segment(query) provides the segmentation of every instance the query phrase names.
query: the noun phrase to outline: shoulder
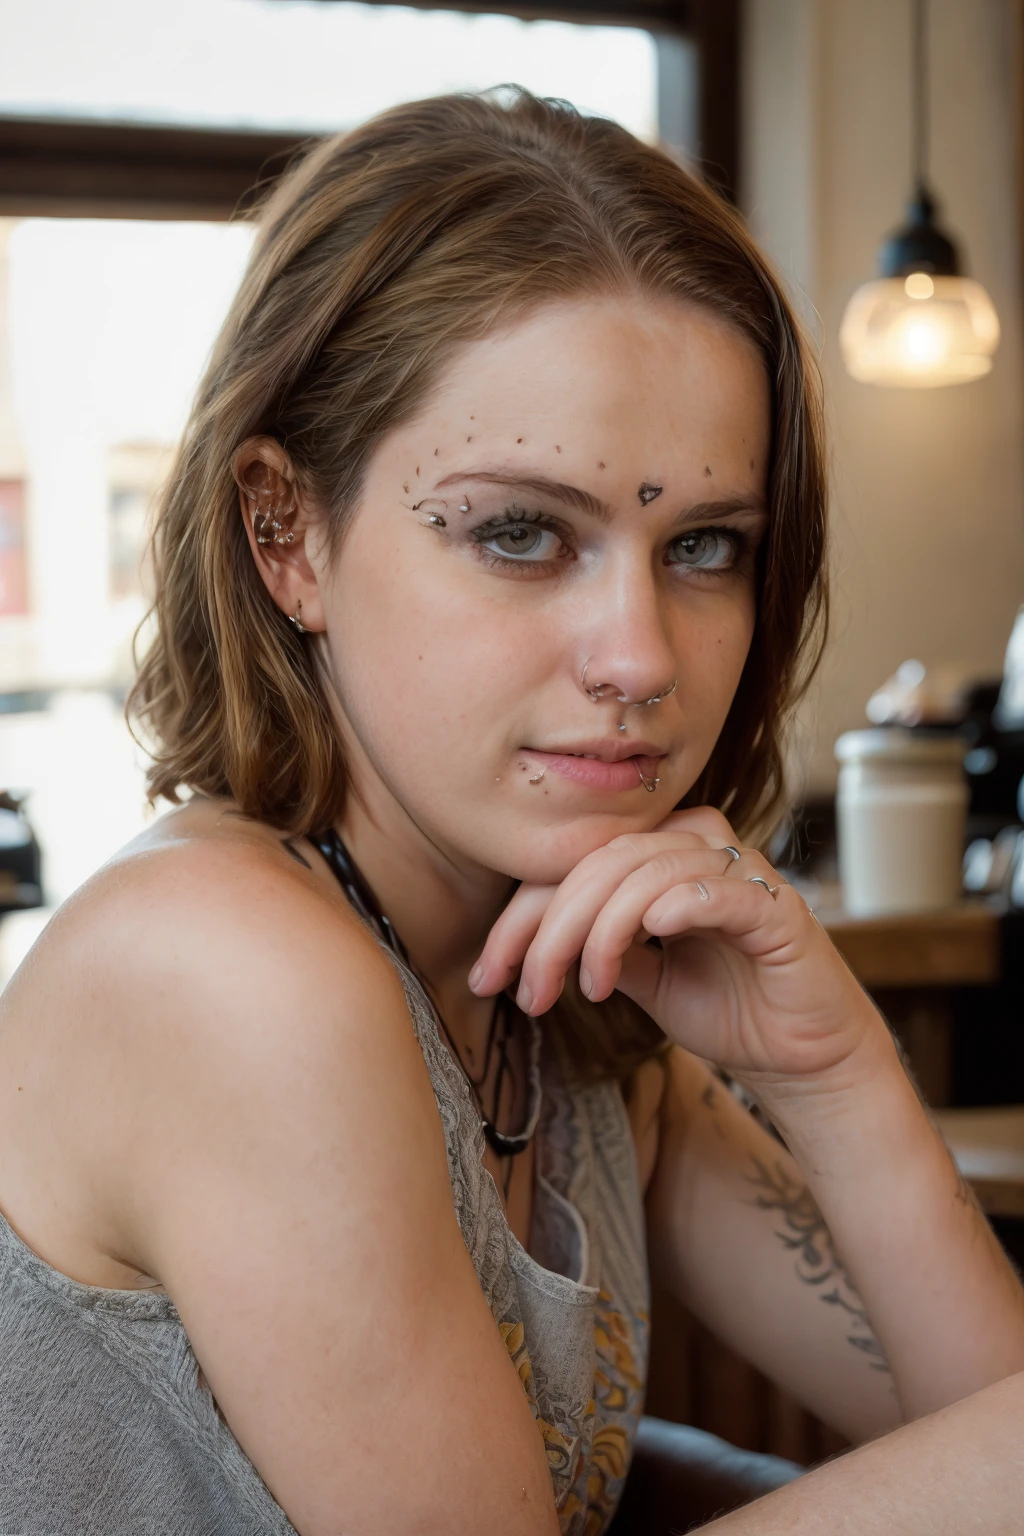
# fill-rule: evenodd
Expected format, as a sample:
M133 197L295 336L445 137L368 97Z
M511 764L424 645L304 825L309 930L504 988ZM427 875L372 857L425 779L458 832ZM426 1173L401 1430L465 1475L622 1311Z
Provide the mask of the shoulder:
M90 1073L103 1071L121 1094L143 1099L157 1082L183 1096L215 1090L227 1095L262 1072L270 1076L279 1097L310 1073L343 1071L345 1051L417 1052L399 975L341 894L287 854L276 835L242 825L223 835L147 835L112 860L59 910L18 980L10 1003L21 1013L47 1020L47 1032Z
M379 980L391 979L394 970L335 885L289 855L280 835L267 828L221 817L217 825L184 828L159 824L112 859L61 907L44 938L55 959L87 968L94 985L109 995L152 979L154 984L172 981L175 990L211 988L216 994L229 985L250 991L278 970L308 989L327 979L336 984L340 974L358 981L368 972Z

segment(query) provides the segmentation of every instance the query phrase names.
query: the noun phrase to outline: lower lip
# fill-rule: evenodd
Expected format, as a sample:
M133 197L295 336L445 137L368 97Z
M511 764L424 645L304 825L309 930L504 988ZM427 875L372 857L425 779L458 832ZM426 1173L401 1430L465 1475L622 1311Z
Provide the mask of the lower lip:
M614 762L576 756L542 752L530 749L529 756L538 763L545 773L549 772L591 789L608 792L641 789L641 775L649 781L658 777L659 757L638 755Z

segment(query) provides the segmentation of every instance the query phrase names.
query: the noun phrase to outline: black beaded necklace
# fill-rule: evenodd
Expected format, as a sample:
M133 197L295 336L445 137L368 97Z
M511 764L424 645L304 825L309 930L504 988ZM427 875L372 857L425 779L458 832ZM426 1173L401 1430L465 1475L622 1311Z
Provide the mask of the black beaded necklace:
M506 1073L513 1076L508 1054L513 1028L513 1008L505 994L501 994L494 1009L485 1049L483 1072L475 1078L467 1066L422 978L417 976L430 1003L435 1017L466 1080L481 1120L483 1135L498 1158L513 1159L526 1150L534 1136L540 1116L541 1094L539 1065L540 1029L536 1020L529 1017L530 1034L527 1112L522 1130L514 1135L501 1132L495 1123ZM336 830L332 828L308 838L328 864L353 907L406 967L415 974L405 947L389 919L383 912L366 880ZM482 1089L490 1070L495 1044L499 1055L492 1110L488 1113L482 1095Z

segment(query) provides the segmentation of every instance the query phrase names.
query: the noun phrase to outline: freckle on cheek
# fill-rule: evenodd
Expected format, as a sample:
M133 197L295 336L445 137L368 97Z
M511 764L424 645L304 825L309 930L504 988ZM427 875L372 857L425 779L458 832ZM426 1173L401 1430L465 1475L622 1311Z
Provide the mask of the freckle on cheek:
M521 436L516 440L518 444L522 444L524 440Z
M434 452L434 456L438 456L439 454L439 448L435 448Z
M607 467L603 461L599 461L598 466L599 470L603 470Z
M560 445L555 445L555 451L560 454L562 450Z
M706 477L711 477L712 473L710 466L705 466L704 473Z

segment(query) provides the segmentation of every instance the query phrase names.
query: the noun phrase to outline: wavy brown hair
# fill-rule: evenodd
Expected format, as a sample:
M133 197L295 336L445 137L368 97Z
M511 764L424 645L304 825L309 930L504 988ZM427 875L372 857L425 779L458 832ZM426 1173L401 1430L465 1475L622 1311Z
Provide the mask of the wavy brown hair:
M759 555L757 614L752 644L730 713L709 761L683 803L720 806L746 840L764 838L783 806L783 731L819 657L826 615L825 483L818 373L780 284L733 210L665 154L609 121L510 88L494 93L443 97L396 107L348 134L322 142L279 182L265 205L249 267L215 348L158 511L154 540L156 633L139 669L128 707L153 749L149 795L177 799L182 788L232 798L245 814L300 835L335 823L345 802L346 768L314 654L273 605L249 552L231 467L235 450L249 437L268 434L286 447L302 486L327 512L335 546L357 501L368 459L386 434L417 410L459 348L546 301L599 294L668 295L705 306L749 338L762 358L772 397L768 532ZM654 1047L653 1026L619 1004L594 1007L578 997L559 1006L564 1044L581 1069L623 1072Z

